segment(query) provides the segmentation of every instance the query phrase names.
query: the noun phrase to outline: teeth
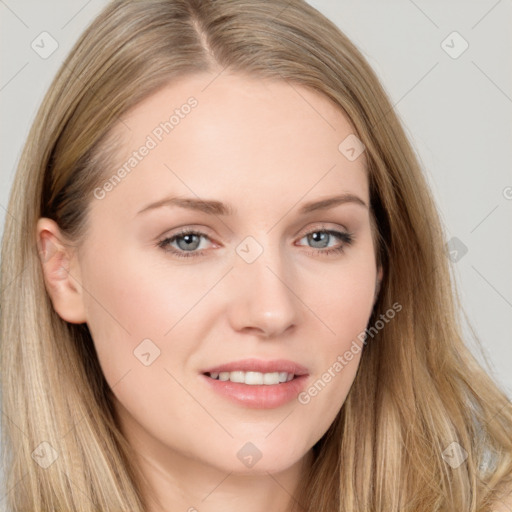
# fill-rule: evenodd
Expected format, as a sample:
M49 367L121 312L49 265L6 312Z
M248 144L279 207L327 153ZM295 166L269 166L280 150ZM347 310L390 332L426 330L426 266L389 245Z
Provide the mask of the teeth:
M233 371L231 372L212 372L208 375L214 379L222 381L229 381L237 383L244 383L248 385L273 385L291 381L294 377L294 373L278 372L265 373L249 371L248 372L240 371Z
M278 372L274 372L272 373L268 373L262 374L263 382L263 384L268 385L278 384L280 382L279 379L279 374Z
M244 372L240 371L234 371L229 373L229 380L233 382L242 383L244 383L244 377L245 379Z

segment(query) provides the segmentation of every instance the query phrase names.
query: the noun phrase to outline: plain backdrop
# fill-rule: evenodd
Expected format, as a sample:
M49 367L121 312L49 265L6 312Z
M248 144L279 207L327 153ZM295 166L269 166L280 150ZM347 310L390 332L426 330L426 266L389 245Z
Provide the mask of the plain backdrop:
M512 70L512 2L508 0L443 1L439 0L310 0L311 4L338 25L361 50L380 78L417 152L436 199L447 234L447 256L451 253L454 274L467 317L481 341L483 353L479 352L467 329L469 345L481 361L489 360L488 370L512 398L512 336L509 322L512 318ZM7 209L9 191L23 144L37 109L55 73L83 29L108 2L101 0L0 0L1 75L0 84L1 133L0 206L1 234ZM51 55L43 54L52 50L52 45L58 45Z

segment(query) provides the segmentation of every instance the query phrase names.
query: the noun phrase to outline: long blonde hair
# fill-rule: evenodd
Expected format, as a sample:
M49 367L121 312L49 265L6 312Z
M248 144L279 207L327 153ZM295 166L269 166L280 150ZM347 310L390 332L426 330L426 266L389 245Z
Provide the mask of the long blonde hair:
M2 426L7 502L9 511L64 511L143 512L145 505L136 470L130 465L130 446L119 431L112 406L112 394L102 374L86 324L69 324L57 315L46 292L34 233L38 217L52 217L70 239L79 243L86 234L88 205L116 148L106 143L110 129L137 103L177 77L199 72L224 69L287 81L314 89L333 100L346 113L366 148L371 205L378 229L378 256L385 274L370 321L371 325L397 301L404 309L364 347L359 369L347 399L331 427L314 448L314 462L294 498L299 509L313 512L488 511L500 487L511 482L512 466L512 413L507 398L473 358L462 340L458 304L443 243L444 235L436 209L415 155L383 89L362 55L336 26L302 0L129 0L111 2L85 31L62 66L41 105L23 151L11 193L2 246L1 287L1 320ZM457 468L450 467L442 453L455 442L467 452L467 459ZM35 462L43 449L57 460L46 468Z

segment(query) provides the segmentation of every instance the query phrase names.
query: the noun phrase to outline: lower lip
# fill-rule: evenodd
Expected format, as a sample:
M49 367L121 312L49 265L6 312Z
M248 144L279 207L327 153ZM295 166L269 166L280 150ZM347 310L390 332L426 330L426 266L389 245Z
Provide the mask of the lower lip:
M203 374L202 376L213 390L240 405L256 409L269 409L279 407L295 399L303 390L305 386L307 375L301 375L287 382L273 385L250 385L228 381L222 381L215 379Z

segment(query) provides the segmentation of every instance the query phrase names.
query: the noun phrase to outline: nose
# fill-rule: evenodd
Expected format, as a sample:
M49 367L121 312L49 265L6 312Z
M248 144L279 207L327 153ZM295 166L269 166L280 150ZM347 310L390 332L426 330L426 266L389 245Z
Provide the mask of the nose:
M276 255L271 257L266 249L260 257L251 263L237 257L237 261L231 275L233 290L229 306L228 317L232 328L239 332L252 333L264 338L274 338L294 328L298 322L300 313L301 302L296 291L291 284L293 278L292 269Z

